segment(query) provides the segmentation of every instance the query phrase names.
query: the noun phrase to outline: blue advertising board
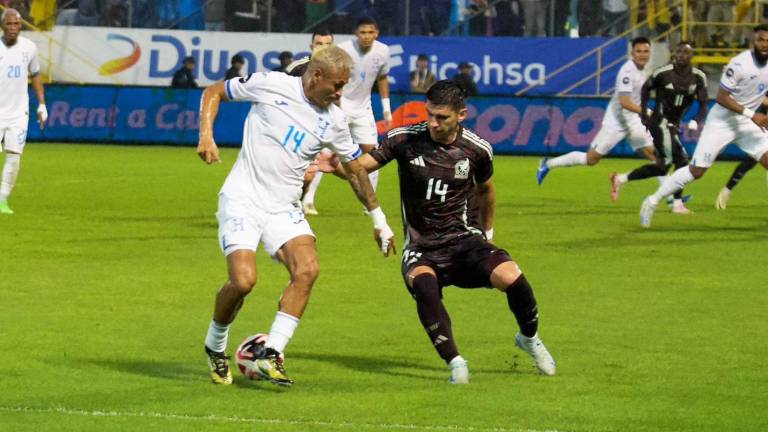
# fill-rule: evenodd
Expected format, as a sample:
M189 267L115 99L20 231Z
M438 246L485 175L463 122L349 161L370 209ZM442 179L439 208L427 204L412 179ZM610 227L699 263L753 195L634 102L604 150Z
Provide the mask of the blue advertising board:
M34 119L30 118L29 141L54 141L141 144L196 145L198 140L200 90L179 90L142 87L80 86L46 86L49 116L45 130L41 131ZM464 124L489 141L497 154L560 154L576 150L585 151L600 128L607 100L602 98L478 97L468 100L468 116ZM248 103L228 102L221 105L213 133L218 144L226 146L240 146L244 121L250 107ZM417 122L426 119L423 95L391 95L395 126ZM633 154L627 142L621 142L610 154L617 156L627 156ZM683 135L683 144L692 153L696 138L686 130ZM728 146L726 156L740 156L741 152L734 146ZM379 100L374 96L373 105L377 118L381 118ZM32 106L30 112L35 113L35 98L31 95ZM385 133L383 122L379 122L379 133ZM689 110L689 118L697 110L695 106Z
M594 95L608 93L614 86L615 77L627 53L627 41L623 39L597 38L525 38L503 37L421 37L382 37L382 41L390 46L390 75L394 81L392 87L395 92L409 92L409 72L416 69L416 60L419 54L428 54L431 68L438 80L451 78L456 74L459 62L469 62L473 68L473 76L480 94L491 95L513 95L525 89L525 95L554 95L569 89L569 95ZM603 71L600 75L585 80L597 71Z

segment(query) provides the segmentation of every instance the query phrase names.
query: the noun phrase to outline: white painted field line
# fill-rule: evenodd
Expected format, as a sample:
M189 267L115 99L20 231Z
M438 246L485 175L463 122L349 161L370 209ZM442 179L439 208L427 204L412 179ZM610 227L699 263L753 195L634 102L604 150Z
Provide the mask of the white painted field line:
M21 413L52 414L58 414L87 417L144 418L152 418L172 420L221 422L238 423L270 424L344 428L355 429L372 428L398 430L451 431L494 432L560 432L556 430L541 431L530 429L484 428L454 425L438 425L430 426L411 424L388 424L341 422L312 421L226 416L213 415L199 416L181 414L154 412L129 412L107 411L93 411L73 409L62 407L41 408L25 407L6 407L0 406L0 411Z

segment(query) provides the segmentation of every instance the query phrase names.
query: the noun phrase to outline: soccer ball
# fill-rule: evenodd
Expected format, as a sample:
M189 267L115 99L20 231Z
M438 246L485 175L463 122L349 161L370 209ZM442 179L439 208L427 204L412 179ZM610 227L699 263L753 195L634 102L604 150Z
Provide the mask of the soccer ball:
M236 351L236 362L242 374L247 377L254 380L259 380L260 376L255 365L255 360L262 356L265 349L265 344L269 338L267 334L260 333L258 334L246 337L242 343L238 347Z
M268 340L268 334L259 333L245 338L243 342L239 345L236 351L236 362L241 373L245 376L253 380L257 380L261 379L259 373L255 364L255 360L262 357L265 349L265 345ZM279 359L281 363L285 360L281 352Z

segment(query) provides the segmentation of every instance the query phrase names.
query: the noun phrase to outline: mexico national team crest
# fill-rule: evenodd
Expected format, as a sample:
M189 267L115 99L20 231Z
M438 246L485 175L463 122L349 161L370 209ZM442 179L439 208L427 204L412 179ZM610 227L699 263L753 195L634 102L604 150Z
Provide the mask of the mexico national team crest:
M470 167L469 159L465 159L456 163L455 168L455 179L468 179L469 175Z

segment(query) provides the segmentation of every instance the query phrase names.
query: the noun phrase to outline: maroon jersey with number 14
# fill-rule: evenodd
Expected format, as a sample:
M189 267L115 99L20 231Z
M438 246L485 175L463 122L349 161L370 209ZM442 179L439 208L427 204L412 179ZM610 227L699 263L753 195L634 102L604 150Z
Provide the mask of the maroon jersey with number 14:
M475 235L483 235L473 203L476 197L476 184L485 182L491 178L493 172L491 144L468 129L460 126L456 141L448 145L434 142L430 137L425 121L415 125L392 129L371 156L382 166L395 159L398 163L405 238L404 248L437 249L463 238Z

